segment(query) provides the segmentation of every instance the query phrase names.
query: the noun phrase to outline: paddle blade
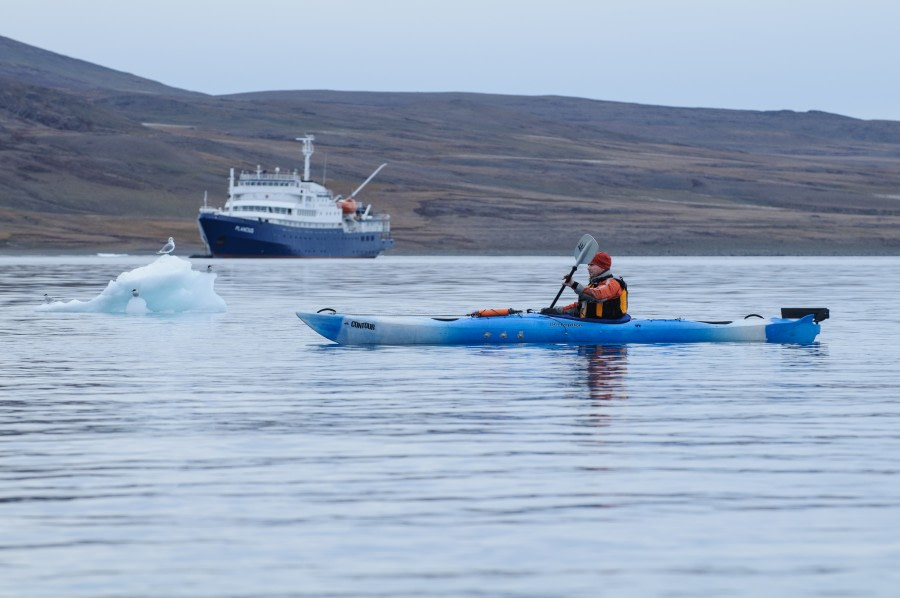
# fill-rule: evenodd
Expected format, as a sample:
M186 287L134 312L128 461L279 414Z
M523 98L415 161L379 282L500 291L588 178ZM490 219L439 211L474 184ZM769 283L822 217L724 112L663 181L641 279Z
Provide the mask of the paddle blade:
M575 249L574 256L576 260L576 265L587 263L599 250L599 244L591 235L585 234L580 239Z

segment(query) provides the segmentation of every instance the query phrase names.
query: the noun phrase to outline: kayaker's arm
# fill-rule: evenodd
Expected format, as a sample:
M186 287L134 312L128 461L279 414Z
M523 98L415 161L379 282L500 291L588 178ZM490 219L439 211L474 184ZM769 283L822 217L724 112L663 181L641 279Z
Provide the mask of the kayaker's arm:
M585 298L599 303L617 297L621 294L621 285L614 278L610 278L598 287L586 287L576 282L571 287L576 293L580 299Z
M578 296L576 301L559 309L556 313L564 313L573 314L577 313L579 301L585 301L597 303L602 303L610 299L618 297L621 293L621 285L614 279L610 278L598 287L587 287L577 282L570 279L566 281L565 285L570 287Z

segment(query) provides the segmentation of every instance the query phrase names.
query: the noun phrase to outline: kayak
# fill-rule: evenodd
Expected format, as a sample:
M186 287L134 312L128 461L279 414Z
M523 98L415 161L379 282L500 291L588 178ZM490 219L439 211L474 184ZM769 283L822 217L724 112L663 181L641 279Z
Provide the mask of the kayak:
M296 312L298 317L320 335L341 345L476 344L554 343L587 344L733 342L759 342L801 344L812 343L820 331L820 321L828 318L828 308L783 308L781 317L762 318L754 313L738 321L696 321L680 319L627 319L614 323L562 315L549 315L511 310L487 310L509 315L483 316L475 314L457 317L440 317L392 315L351 315L337 313L330 309L317 312Z

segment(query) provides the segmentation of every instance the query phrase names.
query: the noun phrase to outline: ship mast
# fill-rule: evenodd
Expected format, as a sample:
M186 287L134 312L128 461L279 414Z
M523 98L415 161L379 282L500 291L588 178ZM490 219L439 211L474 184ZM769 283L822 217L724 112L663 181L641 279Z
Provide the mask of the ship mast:
M295 139L303 142L304 168L303 181L310 181L310 158L314 152L313 145L314 136L309 134L304 137Z

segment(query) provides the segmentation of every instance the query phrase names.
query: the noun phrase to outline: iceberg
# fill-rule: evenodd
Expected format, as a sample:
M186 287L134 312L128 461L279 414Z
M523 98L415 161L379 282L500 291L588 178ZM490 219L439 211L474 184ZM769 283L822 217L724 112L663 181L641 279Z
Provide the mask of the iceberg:
M114 280L96 297L88 301L73 300L69 301L56 301L35 307L35 311L42 312L143 314L164 313L206 313L227 311L225 302L213 289L217 275L211 271L201 272L193 270L188 260L169 255L162 255L152 263L121 274Z

